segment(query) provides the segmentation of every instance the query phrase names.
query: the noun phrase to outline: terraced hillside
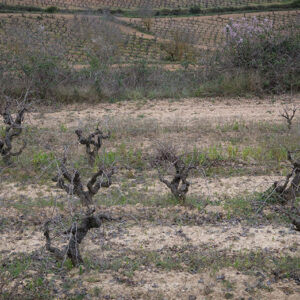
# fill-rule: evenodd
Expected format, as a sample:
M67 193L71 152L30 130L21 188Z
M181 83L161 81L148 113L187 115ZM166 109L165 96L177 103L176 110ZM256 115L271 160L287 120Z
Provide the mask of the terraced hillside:
M152 18L150 25L145 23L144 19L134 18L124 18L120 17L119 19L143 31L150 31L156 38L172 39L176 33L187 37L187 39L190 43L201 46L205 46L212 49L223 45L226 40L226 25L233 22L238 23L247 22L251 23L254 18L262 22L266 20L270 21L276 29L281 30L291 29L294 26L298 25L300 21L300 11L279 11L277 12L268 12L220 15L216 16L183 17L163 18Z
M21 51L24 45L21 45L16 41L18 33L29 38L31 47L37 47L44 40L44 47L55 49L59 45L61 48L61 54L70 65L87 63L88 56L92 51L93 45L97 42L90 37L100 32L99 26L105 26L107 32L115 33L114 46L120 57L112 61L112 63L118 63L120 58L123 62L133 61L139 59L160 60L161 51L157 42L152 38L145 38L143 34L136 34L136 30L131 30L110 22L101 21L99 17L90 16L85 18L68 15L49 15L45 14L41 15L33 14L8 14L4 15L0 15L0 46L3 59L9 59L9 54L15 51Z
M0 14L0 46L3 59L9 59L9 55L15 51L21 51L22 47L15 41L17 33L24 36L24 30L31 42L31 46L37 46L43 39L45 47L55 49L59 45L66 61L69 65L84 65L88 63L88 58L97 45L94 36L110 31L115 38L110 40L115 50L110 63L128 63L140 60L144 60L150 63L166 63L168 58L168 52L165 45L179 41L186 45L187 51L194 60L198 57L204 57L224 44L226 37L225 26L231 22L243 22L255 18L262 21L269 20L279 30L292 29L300 20L300 11L282 11L276 12L237 14L215 16L159 18L152 18L150 28L146 26L144 19L118 17L108 20L95 16L74 16L66 14Z

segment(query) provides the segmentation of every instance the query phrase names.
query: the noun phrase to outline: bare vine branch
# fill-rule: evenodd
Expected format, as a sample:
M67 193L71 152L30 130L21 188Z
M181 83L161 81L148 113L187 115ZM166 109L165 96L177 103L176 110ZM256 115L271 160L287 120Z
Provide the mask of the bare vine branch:
M191 183L187 180L190 170L197 168L191 164L188 165L183 161L182 156L176 155L176 152L174 148L168 145L160 145L157 149L157 154L152 160L152 166L156 167L158 171L159 180L167 186L175 197L177 199L184 205L186 199L186 195L188 192ZM161 167L166 164L170 164L175 169L175 173L172 180L167 180L163 175L161 171Z
M93 166L95 162L96 157L102 145L102 140L110 138L110 133L109 131L106 135L97 127L95 131L86 137L83 136L83 132L82 129L77 129L75 132L78 138L79 143L86 146L86 152L88 156L89 162L89 164Z
M5 127L3 132L2 137L0 135L0 153L5 164L10 166L12 163L11 159L12 157L21 155L26 146L26 142L23 140L23 144L18 151L13 151L13 140L20 136L22 132L23 128L22 123L23 123L25 114L28 110L27 103L27 99L28 93L27 91L23 100L19 105L19 107L15 117L13 117L11 110L12 100L7 99L3 110L1 113Z
M64 234L70 234L69 244L66 246L64 250L60 250L59 248L52 246L52 242L50 236L50 231L49 229L50 221L47 221L44 226L44 235L46 239L46 248L49 252L53 253L56 258L60 260L63 260L65 256L69 257L71 260L73 265L76 266L83 263L83 260L79 250L79 246L83 240L90 229L95 228L99 228L104 220L111 220L113 219L103 214L95 215L91 214L86 216L81 220L80 224L73 223L70 229L64 232Z
M101 187L108 188L112 183L111 177L113 176L114 172L114 167L108 168L101 166L98 167L98 171L92 175L87 184L85 189L82 181L81 176L79 171L73 168L68 168L66 164L67 162L66 154L59 164L59 171L58 175L53 178L53 181L56 182L58 187L66 191L67 194L72 195L76 195L80 200L82 205L87 207L93 203L92 199L94 195L98 192Z
M284 108L282 113L280 115L284 118L286 119L288 125L288 129L290 130L292 126L292 123L293 119L295 116L297 109L295 106L290 110L292 111L289 111L288 107L286 107Z
M281 185L277 182L274 183L275 190L279 196L283 199L282 204L286 204L289 203L291 208L285 207L285 210L281 209L282 213L288 216L297 231L300 231L300 207L297 207L296 198L300 196L300 162L293 157L293 153L294 154L300 151L300 149L293 151L288 151L288 161L292 164L292 169L290 173L286 175L285 182Z
M90 229L100 227L103 220L112 220L112 218L102 214L95 214L95 208L90 206L93 204L93 197L98 193L101 188L108 188L112 183L112 177L115 170L114 166L107 168L103 166L98 166L98 170L89 178L86 185L84 185L80 172L76 169L67 165L67 160L66 149L63 158L63 159L58 162L58 174L52 179L56 182L58 187L63 190L69 195L75 195L80 199L81 205L87 208L85 216L81 218L79 222L73 222L71 227L63 233L69 235L68 245L62 250L52 246L49 227L51 221L47 221L44 226L44 234L46 241L46 249L55 255L57 259L63 260L66 256L70 258L74 266L84 263L80 253L79 246ZM97 141L90 143L97 134L91 134L87 140L83 139L85 144L89 146L91 144L100 148L102 143L100 135L98 135ZM79 137L82 135L79 132Z

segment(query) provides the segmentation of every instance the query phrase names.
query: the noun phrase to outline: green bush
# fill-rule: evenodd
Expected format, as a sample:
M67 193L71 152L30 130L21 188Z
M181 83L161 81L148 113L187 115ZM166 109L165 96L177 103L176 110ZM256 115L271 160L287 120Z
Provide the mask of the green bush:
M191 7L190 6L189 12L192 14L198 14L202 12L201 7L202 6L195 5Z
M30 55L27 61L22 62L21 68L25 77L32 82L34 90L35 90L40 98L44 99L49 94L51 94L53 87L54 89L61 80L62 76L66 76L67 73L57 57L47 55L43 55L39 53Z
M55 13L59 11L59 9L55 6L49 6L51 7L47 7L45 10L45 12L50 13Z

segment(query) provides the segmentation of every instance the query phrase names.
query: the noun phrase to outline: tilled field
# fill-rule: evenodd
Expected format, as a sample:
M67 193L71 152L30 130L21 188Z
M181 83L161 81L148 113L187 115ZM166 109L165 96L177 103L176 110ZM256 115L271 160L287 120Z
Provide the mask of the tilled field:
M15 59L11 57L22 54L25 59L31 52L43 49L47 53L58 57L63 62L75 68L91 65L91 57L95 57L109 55L110 65L119 66L131 64L137 61L141 61L151 64L163 65L170 62L177 63L185 58L193 62L198 62L200 66L208 66L211 57L216 50L223 46L226 41L226 25L232 22L252 22L255 17L260 22L271 22L276 30L291 30L300 20L299 11L281 11L272 13L268 12L212 16L186 17L151 18L147 29L145 19L117 17L110 20L96 16L79 16L68 14L26 14L14 13L0 15L0 51L1 63L6 69ZM170 58L170 53L176 52L176 47L182 47L183 53L177 57ZM99 51L101 45L113 50L106 54ZM174 66L165 67L170 70L179 68Z
M207 48L213 50L222 45L226 42L226 25L232 23L241 23L247 21L250 25L254 18L261 22L267 21L272 23L274 27L279 30L285 30L293 26L299 22L300 15L298 11L279 11L277 12L264 12L254 13L232 14L213 16L177 17L157 18L152 18L150 24L146 23L143 19L137 18L128 18L120 17L119 19L138 28L140 28L144 31L147 31L147 25L150 32L154 34L158 38L170 40L174 39L174 35L179 34L185 37L189 43Z
M12 168L1 167L0 200L1 207L0 226L0 266L2 298L7 299L233 299L298 299L300 292L300 237L280 211L280 204L261 201L263 193L276 181L283 180L289 167L281 144L291 147L297 146L299 115L294 118L292 130L288 131L286 122L280 115L284 107L300 106L300 99L297 95L257 99L190 99L141 102L126 102L115 104L101 104L88 107L79 105L59 108L39 107L26 115L24 133L28 146ZM95 197L97 210L112 216L114 220L103 224L102 228L90 230L80 247L85 265L74 269L67 259L63 264L44 248L43 223L50 218L56 218L58 227L67 223L70 216L81 212L76 198L69 197L50 180L57 170L51 164L53 158L62 154L64 145L68 145L76 166L83 170L83 149L77 142L74 130L79 127L87 130L95 127L99 122L102 129L111 131L111 138L104 141L103 149L116 160L117 169L111 187L102 190ZM191 186L185 207L171 197L167 188L159 181L157 171L149 165L149 158L160 141L176 144L179 152L194 152L205 153L205 161L190 177ZM56 245L63 245L68 238L57 234L54 239Z

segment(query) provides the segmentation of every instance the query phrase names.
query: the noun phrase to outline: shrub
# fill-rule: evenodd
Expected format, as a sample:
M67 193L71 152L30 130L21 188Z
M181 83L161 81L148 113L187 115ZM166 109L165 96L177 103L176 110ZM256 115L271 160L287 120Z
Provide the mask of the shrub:
M221 65L227 69L241 70L244 72L258 72L264 80L262 87L265 91L280 93L292 89L300 89L300 28L298 23L287 30L275 28L271 20L267 19L261 21L254 17L252 20L243 19L242 22L236 23L232 22L225 27L226 35L225 55L221 55Z
M79 199L81 204L85 211L85 215L74 215L73 207L71 205L69 213L73 224L67 229L62 232L67 236L68 243L63 250L53 246L52 239L50 235L51 225L57 225L57 218L54 218L45 222L44 227L44 234L46 241L46 250L54 254L56 258L60 260L64 263L68 257L71 261L69 265L77 266L83 263L83 259L80 253L79 246L89 231L94 228L100 228L104 220L112 220L112 218L102 214L96 213L96 208L94 205L93 198L101 189L110 187L112 183L112 177L115 171L115 169L113 165L107 168L102 163L95 167L95 171L90 169L90 177L85 185L84 183L83 172L76 168L75 167L74 163L68 163L68 159L65 151L62 159L56 161L57 167L57 174L52 180L56 183L57 187L63 190L71 197L75 196ZM100 131L98 127L96 132L92 134L86 139L82 136L80 130L76 132L80 143L90 145L87 147L88 159L91 154L90 147L95 141L93 138L97 134L99 139L95 151L99 151L98 146L103 143L99 140L104 137L100 135ZM43 153L40 156L42 160L46 159Z
M35 55L33 55L28 58L28 61L24 61L21 66L23 73L27 79L31 81L34 89L43 100L51 91L62 79L65 75L65 71L57 57L39 54L38 53Z
M45 10L45 12L50 13L55 13L59 11L59 9L55 6L49 6L51 7L47 7Z
M195 6L190 7L189 12L192 14L198 14L202 12L201 7L202 6L193 5Z
M154 14L154 12L152 7L149 3L145 3L147 4L142 5L139 10L139 16L140 16L145 27L148 32L151 31L152 23L152 18Z
M180 30L175 30L172 34L170 41L163 44L162 43L162 48L167 54L167 60L174 61L193 60L195 57L195 50L192 43L192 37L187 34L187 33Z

